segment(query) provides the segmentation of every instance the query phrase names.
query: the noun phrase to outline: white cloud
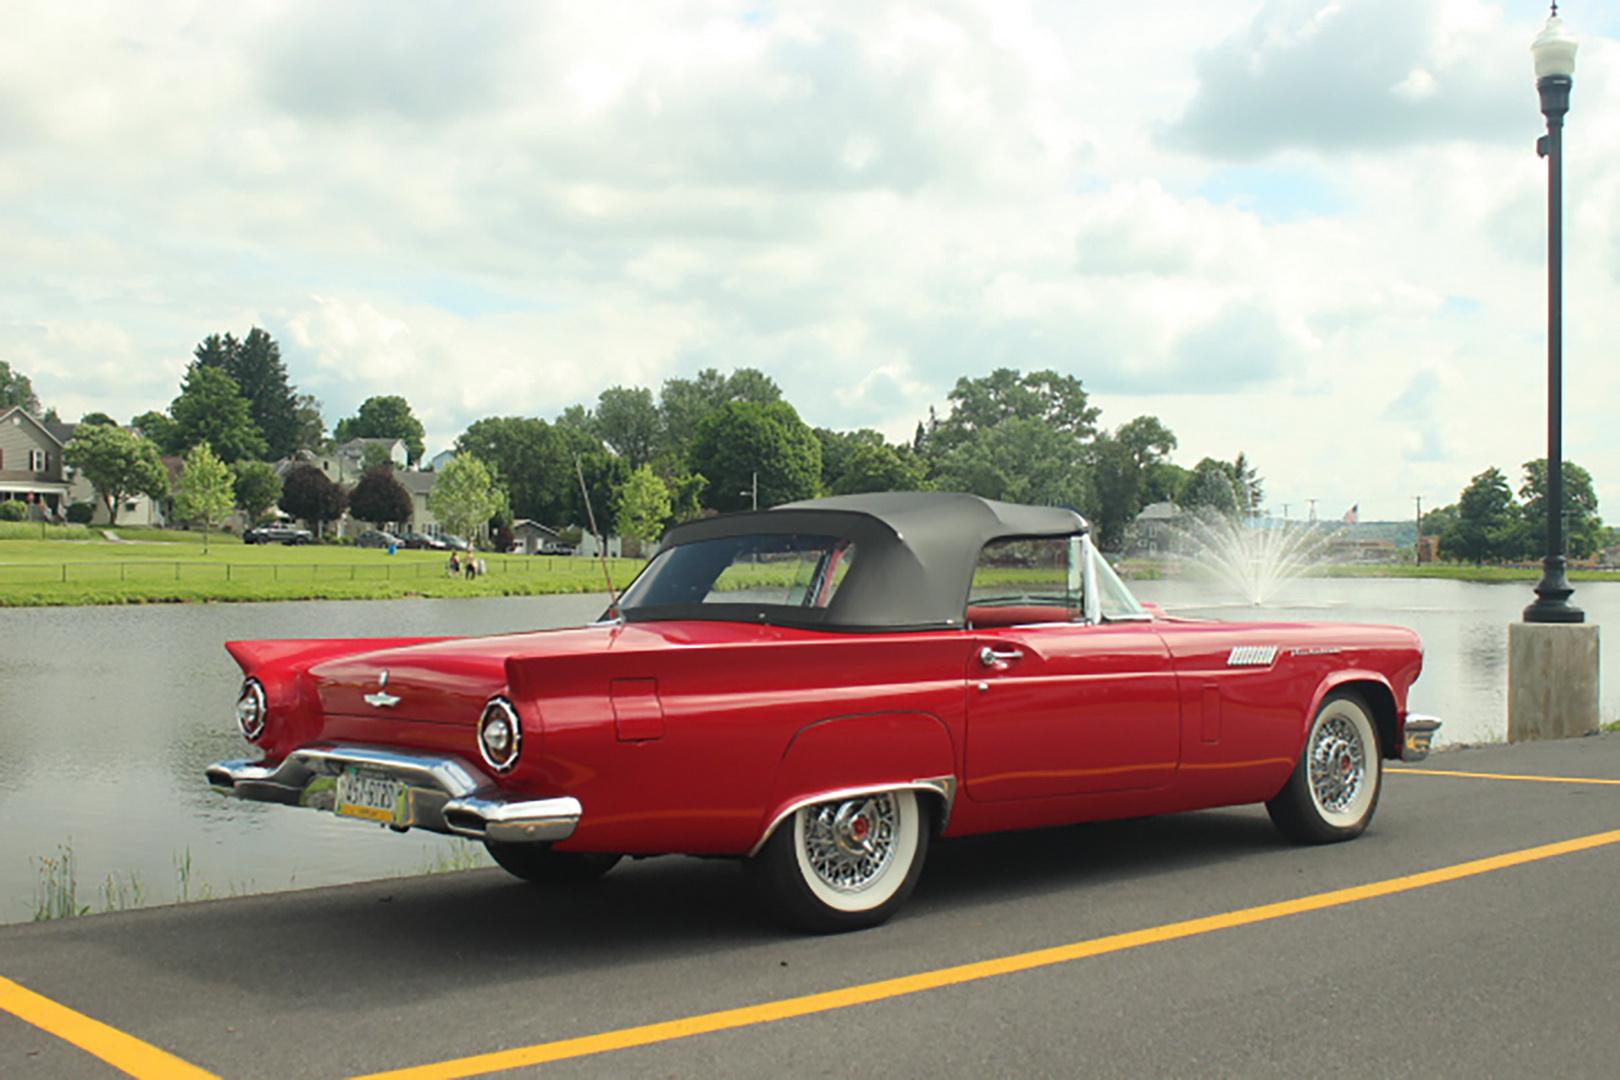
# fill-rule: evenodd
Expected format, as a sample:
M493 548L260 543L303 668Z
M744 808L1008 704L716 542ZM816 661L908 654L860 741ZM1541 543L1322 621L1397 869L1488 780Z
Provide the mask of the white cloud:
M95 407L122 417L169 403L193 344L209 333L263 324L281 339L294 380L323 400L332 423L373 393L405 394L441 446L483 414L551 415L614 384L651 385L704 366L757 366L776 378L810 423L908 435L962 374L1051 367L1082 377L1112 427L1148 411L1180 436L1179 460L1249 453L1275 502L1361 503L1364 517L1405 516L1414 492L1444 502L1489 463L1511 472L1542 450L1544 174L1530 147L1540 128L1526 54L1535 19L1480 0L1104 5L978 0L894 5L701 3L578 5L215 5L179 0L165 4L23 4L0 50L0 351L70 418ZM1606 506L1620 506L1620 432L1608 421L1620 384L1611 370L1620 233L1620 41L1587 34L1568 134L1568 452L1596 474Z

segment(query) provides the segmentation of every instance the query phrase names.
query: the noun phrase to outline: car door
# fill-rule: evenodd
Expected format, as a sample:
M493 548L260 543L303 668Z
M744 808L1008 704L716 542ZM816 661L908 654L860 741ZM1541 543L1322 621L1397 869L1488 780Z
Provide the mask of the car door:
M1095 625L1065 622L995 628L975 633L967 671L966 789L971 799L993 801L1162 787L1172 778L1178 765L1180 715L1176 678L1168 649L1150 624L1137 622Z
M1179 765L1180 711L1178 684L1171 653L1145 613L1083 535L1053 538L1007 538L984 545L975 568L965 622L974 636L967 664L965 782L970 798L992 801L1156 788L1169 782Z

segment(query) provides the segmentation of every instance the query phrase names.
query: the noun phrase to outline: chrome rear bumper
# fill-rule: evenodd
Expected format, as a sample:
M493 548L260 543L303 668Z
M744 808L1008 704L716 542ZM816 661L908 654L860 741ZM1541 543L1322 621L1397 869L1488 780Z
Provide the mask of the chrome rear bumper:
M398 831L414 828L483 840L546 843L564 840L572 835L583 813L579 802L570 796L524 801L509 798L466 762L456 757L408 754L382 748L353 745L317 745L300 748L275 767L249 761L223 761L210 766L205 773L213 790L240 798L331 811L335 810L336 778L349 767L402 782L405 794L393 820L385 823Z
M1408 713L1404 720L1401 760L1405 762L1421 761L1428 756L1434 735L1442 723L1438 718L1418 713Z

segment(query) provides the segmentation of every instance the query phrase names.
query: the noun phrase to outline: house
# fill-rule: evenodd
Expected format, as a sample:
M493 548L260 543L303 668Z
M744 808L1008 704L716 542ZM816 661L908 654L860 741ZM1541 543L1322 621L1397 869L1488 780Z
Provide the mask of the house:
M1183 513L1182 509L1172 501L1163 501L1148 505L1135 517L1129 549L1131 554L1145 556L1169 554Z
M73 425L47 424L16 405L0 411L0 500L19 500L29 503L30 518L59 517L65 513L71 486L63 455L65 444L71 438Z
M514 552L530 555L572 552L572 546L567 544L558 531L527 518L521 518L514 521L511 527L516 543Z
M426 470L436 472L443 469L445 465L456 456L456 451L452 449L447 449L436 454L421 467Z
M339 474L331 478L345 485L356 483L364 472L366 455L369 450L375 453L379 452L392 464L397 472L404 472L408 462L408 449L404 440L396 438L355 438L334 447L332 453L339 466Z

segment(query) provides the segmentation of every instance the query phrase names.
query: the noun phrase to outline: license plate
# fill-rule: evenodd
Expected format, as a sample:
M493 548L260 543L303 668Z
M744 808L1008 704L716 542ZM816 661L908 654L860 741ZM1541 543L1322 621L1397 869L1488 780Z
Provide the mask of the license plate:
M406 814L406 786L404 782L385 775L348 766L337 778L334 807L335 814L389 824L403 824Z

